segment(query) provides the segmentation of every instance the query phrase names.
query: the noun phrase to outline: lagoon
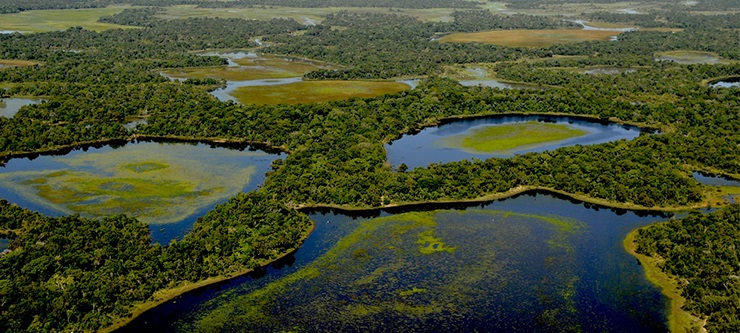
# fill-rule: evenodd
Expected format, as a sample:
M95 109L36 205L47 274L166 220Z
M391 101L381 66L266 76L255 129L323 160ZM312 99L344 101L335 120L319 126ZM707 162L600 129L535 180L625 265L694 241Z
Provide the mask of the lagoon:
M425 332L436 331L485 331L502 330L516 332L578 330L582 331L649 332L666 332L666 300L657 288L648 282L640 265L622 248L622 240L630 230L668 217L593 206L543 193L534 192L495 202L470 205L426 206L415 211L403 210L350 214L329 210L310 213L317 227L300 249L290 256L251 275L189 293L149 311L124 328L120 332L158 331L207 332L277 332L291 330L321 332L345 331L350 332L385 331Z
M630 140L640 135L642 130L638 127L613 123L603 123L597 120L564 116L534 115L499 115L479 118L447 120L438 126L426 128L417 133L404 135L400 138L385 145L388 159L394 166L405 164L410 168L427 166L432 163L445 163L475 158L482 159L493 157L509 157L519 154L549 150L572 145L587 145L598 144L623 139ZM558 124L565 125L569 128L586 132L587 134L567 139L523 146L505 151L487 152L473 151L459 147L450 146L446 141L456 136L465 136L472 135L474 131L497 125L521 124L534 121L549 124Z
M23 106L36 104L40 102L40 99L22 98L5 98L0 100L0 116L8 118L12 118Z
M52 216L58 216L76 213L86 217L100 217L124 213L133 216L150 225L153 240L166 245L172 238L181 238L190 230L195 219L238 193L254 190L263 182L273 160L285 156L281 153L269 153L242 146L238 150L201 143L173 143L144 141L114 145L103 145L74 150L59 156L49 155L10 159L0 170L0 196L23 207Z
M709 86L713 88L727 88L740 87L740 77L733 77L731 78L710 82Z

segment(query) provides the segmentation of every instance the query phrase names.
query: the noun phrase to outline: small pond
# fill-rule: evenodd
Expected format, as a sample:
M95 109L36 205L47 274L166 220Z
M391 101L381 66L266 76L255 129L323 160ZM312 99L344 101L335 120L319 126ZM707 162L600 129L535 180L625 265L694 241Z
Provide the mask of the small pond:
M203 215L215 206L240 192L253 190L263 182L273 160L283 157L282 153L272 154L243 147L232 149L201 143L124 142L116 146L106 145L73 150L66 154L57 156L51 155L11 159L4 167L0 167L0 197L26 208L52 216L58 216L78 213L87 217L98 217L124 213L133 216L150 225L153 241L167 244L173 238L180 238L189 231L196 218Z
M700 183L711 186L736 186L740 187L740 181L719 176L712 175L699 172L694 172L692 175L694 179Z
M616 75L624 73L631 73L636 72L636 70L627 68L609 67L595 67L597 68L592 68L581 71L581 73L585 74L594 75Z
M718 80L711 82L710 82L709 86L713 88L725 88L740 87L740 77L733 77L726 79Z
M464 86L480 86L493 88L506 89L535 89L535 86L526 85L522 84L508 83L500 81L493 79L479 79L475 80L460 80L459 83Z
M41 99L33 98L5 98L0 100L0 116L8 118L12 117L19 111L21 107L28 105L36 104L41 102Z
M452 120L435 127L428 127L415 134L407 134L385 146L389 161L396 166L404 163L410 168L426 166L432 163L445 163L473 158L484 159L492 157L509 157L519 154L549 150L572 145L589 145L624 139L629 140L639 136L642 130L637 127L564 116L512 116L502 115L481 118ZM520 125L531 127L537 127L543 125L555 125L561 128L552 128L556 135L562 132L563 136L553 136L554 138L563 137L567 138L528 144L518 139L522 136L535 137L527 132L520 132L518 128L511 128L511 132L500 133L497 137L478 136L482 131L497 130L496 126L516 126ZM480 144L484 145L497 140L502 142L511 141L513 148L498 150L478 150L476 145ZM548 128L534 128L535 131L546 132ZM469 147L465 144L470 138L474 141ZM505 131L505 127L499 127Z
M9 245L10 241L10 239L4 238L0 238L0 253L7 249Z
M463 332L484 331L528 332L571 331L596 332L665 332L667 299L646 279L639 263L623 249L622 242L628 231L668 217L600 208L548 194L532 193L496 202L467 206L432 206L417 212L385 211L362 215L347 215L332 210L309 214L316 223L316 229L298 251L269 267L247 276L189 293L145 313L119 332L163 331L172 332L272 332L299 331L322 332Z

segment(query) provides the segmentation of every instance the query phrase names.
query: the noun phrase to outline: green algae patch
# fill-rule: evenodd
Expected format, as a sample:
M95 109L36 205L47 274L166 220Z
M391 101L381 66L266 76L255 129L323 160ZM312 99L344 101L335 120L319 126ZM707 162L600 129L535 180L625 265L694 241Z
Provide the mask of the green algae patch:
M251 156L268 155L264 153L235 151L224 149L213 149L188 145L167 145L150 143L130 145L123 148L73 154L53 158L53 163L30 170L1 173L0 179L7 188L32 203L65 214L77 213L90 217L99 217L117 214L128 214L150 224L162 224L179 222L214 203L234 195L243 190L251 181L257 170L256 166L250 164L243 159Z
M517 150L533 148L541 145L572 138L588 134L588 132L580 129L574 128L564 124L552 124L532 121L528 122L488 126L474 129L468 133L449 137L440 140L440 144L446 147L463 149L472 153L504 153Z
M553 325L572 325L573 307L577 282L574 253L567 250L570 237L583 229L579 222L554 216L542 216L485 210L413 212L362 221L314 261L286 276L255 287L248 292L238 291L227 292L212 301L195 321L179 328L184 331L206 332L217 331L237 331L246 327L253 331L281 332L286 330L305 331L335 331L350 327L383 330L377 323L395 323L403 327L424 327L422 323L435 322L434 327L444 331L462 325L469 319L505 318L507 311L531 313ZM543 266L530 264L539 261L548 263Z
M433 230L428 230L418 234L418 239L416 244L421 245L418 249L422 254L430 254L439 252L443 252L454 253L457 247L452 247L446 246L442 240L434 236Z
M410 89L407 84L396 82L354 81L306 81L289 84L268 86L247 86L237 88L232 94L240 103L261 105L270 104L294 104L343 100L354 98L368 98L390 93L394 93Z

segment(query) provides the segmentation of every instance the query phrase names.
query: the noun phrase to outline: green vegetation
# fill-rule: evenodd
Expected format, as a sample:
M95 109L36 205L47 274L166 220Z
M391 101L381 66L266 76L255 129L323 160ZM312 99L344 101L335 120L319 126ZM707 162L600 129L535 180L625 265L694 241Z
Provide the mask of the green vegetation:
M486 295L529 289L542 282L536 277L527 276L529 264L519 259L524 242L545 250L526 253L556 264L545 267L548 284L562 284L562 289L541 297L520 295L527 301L541 305L547 310L533 315L547 317L551 313L548 324L572 325L568 320L575 277L568 267L572 266L569 239L580 226L579 222L560 218L483 210L441 211L407 213L364 221L349 234L337 242L323 255L294 273L243 294L228 292L222 295L218 307L205 311L195 325L181 328L188 331L226 331L249 324L249 330L258 331L313 327L355 327L382 323L384 318L395 323L435 320L443 327L456 324L455 317L495 316L496 310L477 306L476 300L485 299ZM454 312L460 315L445 319L446 312ZM518 287L513 290L505 289L515 282ZM314 292L318 287L322 292L318 295Z
M354 98L368 98L409 89L409 86L403 83L393 82L351 81L306 81L289 84L269 86L249 86L237 88L232 95L243 104L254 104L258 105L269 104L291 104L321 102Z
M128 26L97 22L101 17L118 13L126 9L122 7L112 7L110 8L82 9L68 10L49 10L27 11L19 13L0 15L0 30L18 31L25 32L39 32L61 30L79 26L89 30L97 31L101 31L109 29L132 28Z
M661 60L672 61L683 64L702 64L706 63L710 64L726 62L728 60L722 60L716 53L699 51L683 50L660 52L655 54L656 60Z
M167 8L105 8L112 15L99 19L105 23L141 27L95 32L80 28L45 33L0 35L0 58L35 65L0 69L2 96L43 96L46 102L22 108L13 118L0 117L0 156L7 159L17 155L146 136L260 143L292 152L284 160L276 161L264 184L257 192L237 195L195 223L193 234L167 247L150 246L143 224L122 216L106 220L126 225L105 230L105 238L92 232L109 223L72 216L53 220L6 204L0 229L20 234L0 263L0 331L48 331L97 330L125 317L158 292L241 272L291 251L302 242L311 223L296 207L328 205L362 209L419 202L464 201L516 192L528 188L546 188L593 201L625 207L676 209L705 205L718 191L697 183L690 175L693 171L710 169L740 179L740 138L737 129L740 96L731 89L710 89L701 82L713 78L740 75L737 14L699 15L680 5L599 4L581 18L591 21L625 23L643 28L684 29L676 32L638 30L620 34L618 41L593 41L525 48L475 43L438 42L440 36L460 32L515 31L512 41L542 29L584 33L559 18L522 15L505 16L466 8L476 3L444 1L447 6L467 7L451 12L452 21L426 22L394 12L370 13L338 12L324 16L320 24L309 27L290 19L255 20L212 18L163 19ZM451 117L496 115L508 113L556 113L612 119L662 129L660 133L640 136L634 140L565 148L507 158L457 162L398 172L387 163L382 145L394 138ZM220 69L227 63L219 56L198 56L205 50L254 48L256 37L268 45L259 52L331 63L333 68L318 68L304 75L308 80L425 78L417 88L374 97L315 103L248 105L219 102L202 89L220 82L197 79L171 83L159 72ZM504 90L462 86L439 76L449 67L486 63L497 78L550 88L540 90ZM10 0L0 5L2 12L26 11L27 15L44 15L33 10L104 6L115 1L64 1ZM698 49L732 61L691 65L653 60L656 53ZM515 1L507 8L525 13L568 11L589 6L551 1ZM639 71L614 75L583 75L571 70L590 66L639 67ZM174 164L151 157L136 163L160 162L171 167L142 173L115 167L115 182L172 170ZM258 1L211 2L157 0L156 5L189 4L230 9ZM719 332L734 327L722 316L709 315L707 327ZM458 250L421 256L415 243L413 252L421 257L459 254L463 249L436 232L430 235ZM439 1L393 1L395 7L435 7ZM733 5L733 1L706 0L697 5L708 10ZM387 308L438 311L437 303L416 307L387 303ZM300 2L309 7L352 4L352 0ZM711 308L715 298L693 298L691 309ZM137 245L118 251L104 242L129 240ZM28 186L50 185L49 175L35 175ZM124 126L132 117L148 120L132 130ZM724 285L713 283L701 290L722 293ZM151 268L126 270L129 259ZM617 10L630 8L645 14L619 14ZM130 5L155 5L152 1L133 0ZM338 84L331 81L329 95L336 96ZM74 288L60 287L72 275ZM367 306L356 311L370 313L379 309ZM671 241L685 248L689 239ZM736 295L719 301L737 301ZM103 286L99 281L117 281Z
M36 171L19 171L0 174L5 185L27 199L58 211L83 214L88 217L102 217L114 214L130 214L149 224L157 224L178 222L213 203L237 194L249 183L256 170L254 166L239 165L237 161L223 158L229 156L236 157L236 153L229 151L213 152L209 159L197 160L198 151L184 147L177 147L187 152L176 152L175 147L159 146L132 146L125 149L55 158L64 165L58 169L47 169ZM208 161L219 161L218 165L211 165Z
M716 212L706 214L692 213L685 218L651 226L639 230L635 239L637 246L637 253L652 257L657 267L671 277L660 285L677 286L680 296L686 300L684 309L706 321L706 329L711 332L729 332L740 325L739 308L736 300L740 291L740 282L738 278L740 267L737 250L740 245L740 205L734 204ZM684 320L676 324L688 325L692 322Z
M228 67L224 66L214 67L199 67L170 69L162 72L166 75L177 78L189 78L200 79L213 78L234 81L279 78L284 78L299 77L305 74L320 68L330 68L330 66L315 62L303 59L288 58L271 55L261 55L259 56L242 58L233 60L241 67Z
M474 153L492 153L497 152L501 153L514 150L534 148L539 145L575 137L587 134L586 131L570 127L571 126L560 124L549 124L532 121L528 122L512 124L490 126L474 129L469 134L465 134L449 137L443 140L443 144L448 147L457 148L461 148Z

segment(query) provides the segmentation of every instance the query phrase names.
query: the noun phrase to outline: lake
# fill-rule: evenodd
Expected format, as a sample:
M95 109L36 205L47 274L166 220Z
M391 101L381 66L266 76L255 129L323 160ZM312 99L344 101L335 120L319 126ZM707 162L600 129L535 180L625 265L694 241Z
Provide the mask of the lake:
M713 88L725 88L740 87L740 77L733 77L731 78L710 82L709 86Z
M430 210L377 212L351 215L329 210L310 213L317 226L301 248L290 256L253 274L186 294L145 313L119 332L162 331L203 332L278 332L291 331L336 332L400 331L411 332L461 331L555 332L560 331L611 332L665 332L667 299L647 280L639 263L623 249L622 241L629 230L668 218L643 213L607 209L547 194L535 192L495 202L472 205L425 206Z
M116 145L103 145L74 150L62 155L44 155L31 158L13 158L0 168L0 197L26 208L52 216L59 216L77 213L87 217L100 217L123 213L133 216L150 225L153 240L166 245L172 238L181 238L191 229L194 221L218 204L239 193L254 190L263 182L273 160L284 157L284 153L269 153L244 147L233 149L202 143L171 143L145 141Z
M445 163L473 158L484 159L492 157L509 157L519 154L549 150L572 145L589 145L603 143L622 139L631 140L638 136L642 131L639 127L610 123L603 123L597 120L562 116L546 116L540 115L522 116L498 115L482 118L449 120L438 126L426 128L415 134L405 134L400 138L385 145L388 159L393 165L397 166L403 163L411 168L427 166L432 163ZM483 152L477 152L457 147L452 147L446 143L451 137L471 135L474 131L493 126L524 123L533 121L551 124L563 124L570 128L583 131L585 135L533 145L525 145L518 148L505 151L487 153Z
M21 107L28 105L36 104L41 102L41 99L19 98L4 98L0 100L0 116L8 118L12 117L19 111Z

